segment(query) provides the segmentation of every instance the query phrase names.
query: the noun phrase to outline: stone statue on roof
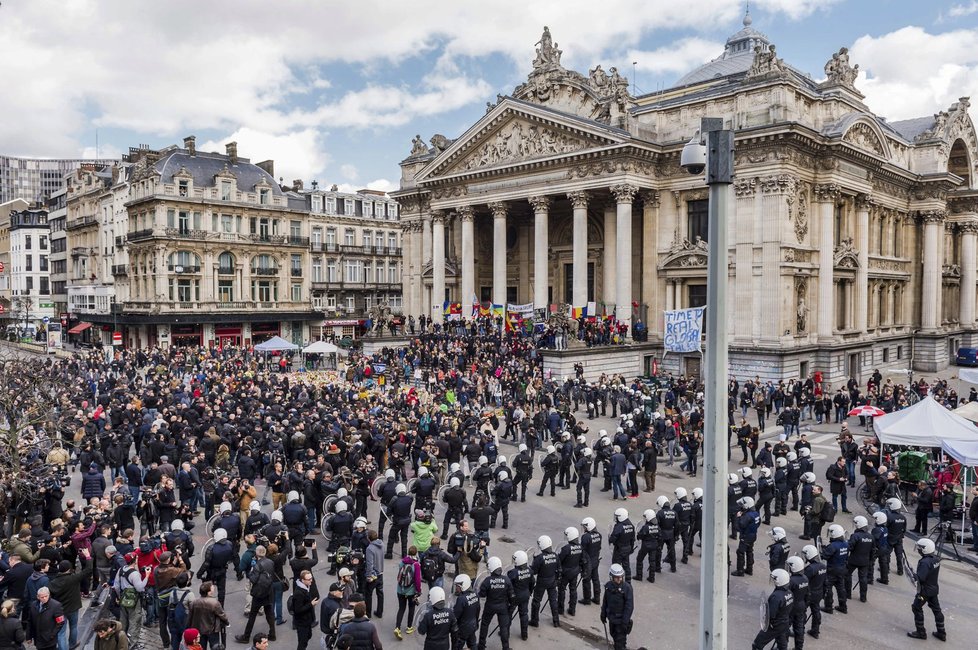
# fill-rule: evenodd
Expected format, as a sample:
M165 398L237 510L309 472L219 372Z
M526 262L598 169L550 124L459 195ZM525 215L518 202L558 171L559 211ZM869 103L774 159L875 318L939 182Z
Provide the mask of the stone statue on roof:
M412 146L410 156L421 155L428 153L428 148L421 136L418 133L412 140Z
M825 65L824 71L827 77L827 83L837 85L852 87L858 75L859 64L854 66L850 65L848 51L847 47L842 47Z
M770 44L766 49L760 45L755 46L752 64L747 73L747 77L750 78L773 73L781 73L786 69L782 59L777 58L775 44Z
M546 25L540 39L535 45L540 46L536 48L536 57L533 63L533 69L538 69L553 66L559 66L562 53L557 44L553 42L549 29Z
M592 86L598 91L608 84L608 79L607 75L603 70L600 64L589 71L589 76Z

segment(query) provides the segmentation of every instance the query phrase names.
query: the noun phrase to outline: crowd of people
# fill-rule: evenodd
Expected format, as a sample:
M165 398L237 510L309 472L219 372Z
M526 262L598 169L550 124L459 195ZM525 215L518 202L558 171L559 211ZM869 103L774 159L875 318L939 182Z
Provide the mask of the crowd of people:
M702 490L678 488L632 521L625 502L655 489L658 464L680 461L688 475L696 477L703 438L703 387L694 379L666 376L652 382L612 375L586 382L582 367L571 377L545 377L536 340L476 325L456 332L427 326L407 344L368 355L353 351L341 372L289 372L244 348L120 350L109 363L98 353L30 363L32 372L47 374L63 389L46 463L55 473L36 494L8 494L2 504L9 539L0 558L4 596L0 626L0 645L20 632L39 649L71 650L79 644L78 620L85 598L104 593L108 615L94 627L96 649L123 648L142 626L153 628L172 650L222 647L229 637L263 650L285 623L295 627L299 650L306 650L317 624L331 646L383 648L379 623L385 611L384 572L396 574L394 638L421 633L428 648L484 648L491 633L508 649L512 624L525 641L546 607L555 626L580 605L596 605L616 648L624 648L632 625L633 581L654 581L665 565L673 573L690 559L703 517ZM784 527L773 525L769 564L777 585L769 632L781 647L787 619L795 628L795 648L803 646L806 611L812 614L807 633L818 638L821 612L846 611L847 583L857 574L863 602L876 564L885 585L892 554L902 574L905 520L898 496L881 488L874 523L857 516L848 540L834 514L847 511L846 493L855 483L855 468L883 487L890 481L870 438L861 449L842 431L839 459L824 469L832 500L825 498L811 458L811 446L795 427L800 420L828 418L823 384L811 377L786 384L731 380L729 399L730 438L744 451L740 470L729 477L729 533L737 540L735 576L752 575L758 529L795 510L804 522L803 540L820 540L827 524L829 543L789 557ZM502 559L492 552L492 529L509 527L511 504L556 496L556 489L574 489L576 507L590 507L592 480L600 476L602 491L621 503L606 541L590 516L563 530L564 546L541 534L534 547ZM831 414L845 426L845 407L867 400L898 409L908 389L873 378L865 396L853 379L841 394L847 401L841 412L833 396ZM223 608L230 576L248 587L244 625ZM791 416L779 441L758 445L766 420ZM614 430L591 433L587 422L602 416L619 420ZM65 474L78 473L81 500L66 498ZM613 566L602 576L598 562L606 545ZM518 450L507 459L498 446L507 438ZM936 567L920 583L936 590ZM936 591L922 600L940 614ZM192 538L203 529L207 544L197 549ZM746 424L749 408L757 412L758 426ZM269 630L254 633L260 612Z

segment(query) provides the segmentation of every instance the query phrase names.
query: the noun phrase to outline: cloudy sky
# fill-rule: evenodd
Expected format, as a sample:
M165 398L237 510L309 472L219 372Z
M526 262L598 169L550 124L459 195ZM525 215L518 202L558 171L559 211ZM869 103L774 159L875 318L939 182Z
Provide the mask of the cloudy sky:
M485 102L508 93L526 77L542 27L548 24L567 67L585 72L597 63L620 68L643 93L667 87L688 70L721 54L726 37L741 27L745 2L734 0L433 0L304 0L168 0L3 0L0 9L0 74L5 90L0 107L0 154L39 157L87 157L95 154L96 132L102 156L117 155L141 143L160 148L195 133L199 149L224 151L223 143L236 139L241 154L254 160L275 159L277 176L352 187L396 188L399 161L407 154L413 134L457 136L484 113ZM892 120L932 114L964 95L978 95L978 0L754 0L749 4L754 26L769 36L786 62L820 79L824 63L841 45L850 47L852 63L861 64L858 85L873 110Z

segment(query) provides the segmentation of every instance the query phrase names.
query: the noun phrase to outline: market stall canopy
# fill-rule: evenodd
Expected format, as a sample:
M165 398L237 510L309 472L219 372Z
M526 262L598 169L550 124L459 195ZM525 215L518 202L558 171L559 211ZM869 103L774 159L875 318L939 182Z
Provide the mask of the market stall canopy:
M969 402L954 410L953 412L970 421L978 423L978 402Z
M68 330L68 334L79 334L87 329L91 327L91 323L81 322Z
M297 350L299 346L292 344L278 336L274 336L268 340L255 346L255 352L262 352L291 351Z
M910 407L875 418L873 422L874 429L878 437L884 444L927 447L940 447L944 440L978 441L978 431L972 423L963 417L948 410L929 396Z
M978 368L963 368L959 370L959 378L964 381L972 383L978 384Z
M955 440L944 440L942 446L944 452L965 466L973 467L978 466L978 440L971 441Z
M325 341L317 341L302 349L303 354L332 354L338 352L338 347Z

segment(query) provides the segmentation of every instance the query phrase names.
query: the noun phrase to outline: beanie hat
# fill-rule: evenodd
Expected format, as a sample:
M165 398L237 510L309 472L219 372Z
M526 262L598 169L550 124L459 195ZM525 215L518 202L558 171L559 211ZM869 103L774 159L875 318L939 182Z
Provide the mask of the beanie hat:
M187 628L183 633L183 638L184 642L188 647L192 644L195 643L200 635L198 629L194 628Z

